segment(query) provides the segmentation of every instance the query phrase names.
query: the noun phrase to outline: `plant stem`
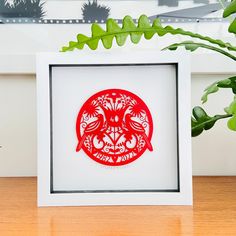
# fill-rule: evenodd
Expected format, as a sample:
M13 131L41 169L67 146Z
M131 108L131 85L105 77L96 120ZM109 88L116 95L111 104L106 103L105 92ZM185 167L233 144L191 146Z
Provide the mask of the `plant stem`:
M224 55L234 60L235 62L236 60L236 56L233 56L235 55L229 53L229 52L223 50L223 49L209 45L201 43L189 42L181 42L183 43L179 43L173 44L162 49L163 50L170 49L174 50L178 47L183 46L188 50L194 51L190 49L187 49L186 47L187 45L191 46L192 45L197 46L199 48L204 48L209 50L216 51L219 53ZM198 48L194 49L195 50Z
M219 121L217 120L228 118L234 116L231 114L226 114L224 115L217 115L215 116L211 119L201 123L200 124L193 127L192 130L193 132L195 129L199 129L199 127L204 127L206 124L211 123L214 121Z
M235 62L236 60L236 56L234 56L234 55L227 52L219 48L203 44L202 43L203 47L202 45L201 47L211 50L216 51L234 60Z

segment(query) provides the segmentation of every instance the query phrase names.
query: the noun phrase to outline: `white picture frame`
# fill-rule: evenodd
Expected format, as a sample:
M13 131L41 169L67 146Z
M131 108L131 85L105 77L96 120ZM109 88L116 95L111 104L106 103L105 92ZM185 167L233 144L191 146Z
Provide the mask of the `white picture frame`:
M187 53L179 52L153 52L145 51L122 54L122 52L90 52L68 53L42 53L37 55L37 100L38 122L38 206L71 206L94 205L192 205L192 174L191 151L191 126L190 117L191 113L190 82L190 59ZM113 170L109 167L102 168L100 164L86 157L84 152L80 151L81 158L67 158L68 154L61 154L70 150L76 157L73 129L65 123L71 123L70 113L74 106L71 102L75 100L73 96L78 96L78 102L81 96L87 97L86 85L89 89L91 84L96 88L96 79L101 79L100 88L115 87L122 89L130 84L128 88L133 88L140 83L139 94L145 93L144 96L155 110L156 101L147 97L153 93L155 95L162 91L163 100L159 99L159 104L164 104L159 113L165 117L165 108L167 113L175 116L170 115L160 121L162 116L160 114L158 135L153 142L161 149L161 142L165 146L159 159L158 176L155 171L149 170L150 164L138 162L132 170L132 162L123 168ZM114 172L120 172L124 175L130 176L126 172L130 171L137 179L123 188L124 180L120 184ZM104 186L99 186L99 175L96 171L109 172L111 177ZM78 160L86 160L86 162L73 169ZM150 152L145 152L142 161L150 157ZM112 72L113 78L105 75L104 71ZM161 131L160 125L167 122L165 130ZM154 174L155 178L146 177L146 173ZM139 76L143 76L143 80L134 80ZM149 183L144 178L150 178L154 180ZM162 188L155 188L157 182ZM166 140L161 141L162 137L166 135ZM66 137L68 128L70 138ZM172 105L168 106L169 98ZM162 75L156 78L156 73ZM177 128L171 130L168 126ZM74 186L84 186L78 189ZM85 172L79 170L87 168ZM139 190L139 185L144 180ZM140 168L144 168L142 174ZM143 177L140 182L139 176ZM121 80L118 75L123 76ZM145 85L152 83L149 87ZM87 183L90 187L86 189ZM119 84L122 79L123 84ZM64 117L64 113L69 114ZM94 177L92 181L88 179ZM154 87L155 83L159 85ZM90 177L86 176L88 172ZM72 91L76 86L76 90Z

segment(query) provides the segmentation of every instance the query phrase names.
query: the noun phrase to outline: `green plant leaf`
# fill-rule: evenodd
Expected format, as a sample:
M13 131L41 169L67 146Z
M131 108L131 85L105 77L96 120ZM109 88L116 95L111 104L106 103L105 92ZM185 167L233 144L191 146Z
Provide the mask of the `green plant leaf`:
M224 10L223 15L224 18L229 16L235 13L236 13L236 0L234 0L232 1L231 2Z
M229 129L235 131L236 131L236 115L233 115L232 118L229 119L227 124Z
M159 19L155 19L151 25L148 17L144 15L141 15L138 21L138 24L136 25L133 20L130 16L125 16L122 22L122 27L119 26L116 21L112 19L108 19L106 22L106 30L102 29L98 24L94 23L91 27L92 34L91 37L86 36L82 34L78 34L77 41L70 41L68 46L63 47L61 50L62 52L71 51L75 49L83 49L84 45L88 45L90 49L95 50L98 46L98 42L101 40L104 47L111 49L114 37L116 39L116 43L120 46L124 45L128 36L130 36L131 41L135 44L139 42L143 34L145 39L149 40L156 34L161 37L167 34L188 36L209 42L222 48L225 48L229 50L236 51L236 47L230 44L231 43L226 43L220 40L213 39L209 37L198 34L178 28L176 29L170 26L163 27L161 24ZM189 45L192 49L192 51L197 50L193 48L197 45Z
M208 95L214 93L216 93L219 89L219 87L217 85L218 82L216 82L214 83L205 89L204 92L205 92L201 98L202 103L203 103L207 102L208 98Z
M236 34L236 19L234 19L232 23L230 25L228 29L229 32L232 33Z
M232 116L231 114L217 115L216 115L212 117L207 114L204 109L198 106L197 106L193 108L192 113L191 123L192 127L192 137L195 137L201 134L204 130L208 130L212 128L218 120L230 117Z
M203 103L207 102L209 93L210 94L215 93L220 89L218 88L230 88L235 95L236 93L236 76L234 76L227 79L221 80L214 83L207 87L204 91L205 92L201 98L202 102Z
M196 50L201 46L197 45L196 44L196 43L192 41L184 41L184 42L172 44L163 49L164 50L175 50L179 47L183 46L187 49L186 50L194 51Z
M229 129L234 130L232 131L236 131L236 97L235 95L233 102L230 104L228 108L226 108L227 113L232 115L232 116L229 120L227 124Z
M192 52L198 49L199 48L204 48L210 50L215 51L228 57L236 61L236 56L233 55L228 52L223 50L223 49L216 47L207 44L201 43L190 41L184 41L180 43L177 43L170 45L163 49L164 50L168 49L169 50L175 50L180 47L185 47L185 49L190 51Z
M228 108L228 113L231 114L236 114L236 97L235 95L234 99Z
M225 18L230 16L236 13L236 0L232 0L230 4L226 7L223 13L223 17ZM236 34L236 18L234 18L234 19L231 23L228 29L229 32Z
M232 131L236 131L236 97L235 95L233 102L229 105L230 106L226 108L226 110L228 114L232 114L233 116L229 119L227 124L229 129L234 130Z

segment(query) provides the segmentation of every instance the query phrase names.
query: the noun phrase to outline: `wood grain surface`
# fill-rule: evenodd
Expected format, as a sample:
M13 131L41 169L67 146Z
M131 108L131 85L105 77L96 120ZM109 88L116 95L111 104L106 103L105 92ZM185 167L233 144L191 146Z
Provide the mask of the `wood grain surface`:
M90 207L59 207L37 208L36 203L37 194L36 191L36 178L0 178L0 235L19 236L35 236L60 235L113 236L134 236L145 235L149 236L156 235L185 235L189 236L194 235L209 235L236 236L236 177L193 177L194 197L194 203L193 207L185 206L122 206Z

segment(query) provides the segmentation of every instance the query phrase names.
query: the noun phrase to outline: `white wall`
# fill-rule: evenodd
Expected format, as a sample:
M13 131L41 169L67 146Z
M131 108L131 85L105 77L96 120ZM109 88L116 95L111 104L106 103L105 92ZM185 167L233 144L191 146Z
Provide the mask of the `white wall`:
M34 75L0 75L0 144L2 147L0 150L0 176L33 176L37 174L36 171L36 81ZM193 175L236 175L236 147L235 143L236 137L236 133L227 129L225 120L218 123L215 128L204 133L200 136L192 139L193 149ZM230 75L193 74L192 77L192 105L200 105L200 97L204 88L216 80L223 79ZM230 91L224 90L218 94L210 96L208 104L205 106L210 114L223 113L222 108L226 106L230 101L232 95Z
M1 25L0 30L1 39L0 48L0 146L0 176L36 176L36 102L35 63L35 53L41 51L56 51L69 40L75 38L77 32L89 33L89 27L85 25L75 25L71 26L65 25ZM193 175L236 175L236 147L235 143L236 137L236 131L235 133L228 130L224 121L220 121L215 128L198 137L193 139ZM193 105L200 104L200 97L204 88L213 82L218 79L222 79L236 72L234 64L230 61L216 55L205 54L194 54L192 65L192 101ZM132 45L128 43L126 47L119 49L116 46L114 50L119 50L125 54L126 50L147 50L145 49L157 50L181 37L168 37L160 40L157 36L150 42L143 41L140 45ZM221 113L223 107L227 106L232 98L232 94L228 91L223 91L216 95L212 95L207 106L211 114ZM214 28L209 24L196 25L184 25L184 27L199 33L207 32L207 34L213 37L223 36L223 38L227 38L226 27L228 25L223 24ZM235 39L231 37L227 41L234 41Z
M32 176L36 175L36 89L35 76L25 75L0 75L0 144L3 148L0 148L0 176Z
M235 146L236 138L236 132L230 131L227 127L227 120L222 120L217 122L213 129L203 133L199 136L192 139L192 148L193 170L193 175L236 175L236 144ZM219 80L230 77L230 75L210 75L204 74L200 75L192 75L192 106L200 105L200 97L202 96L202 92L207 85L211 84L217 80ZM208 113L209 110L209 115L222 114L224 113L223 109L232 101L233 97L232 92L228 89L224 89L215 94L210 95L207 103L204 107Z

